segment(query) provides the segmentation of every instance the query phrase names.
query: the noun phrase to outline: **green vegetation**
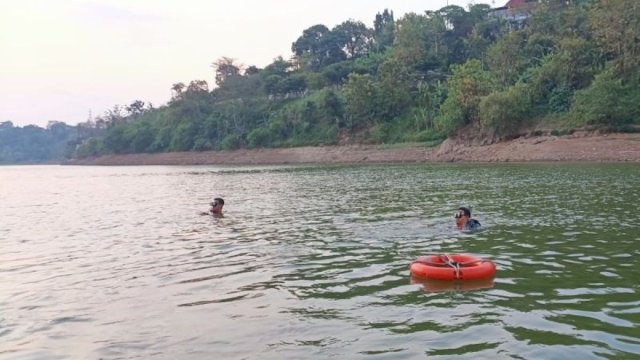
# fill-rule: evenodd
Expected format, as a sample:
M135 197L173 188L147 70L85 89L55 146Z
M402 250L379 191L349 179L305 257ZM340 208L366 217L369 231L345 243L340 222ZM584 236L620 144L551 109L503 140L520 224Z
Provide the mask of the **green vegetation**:
M320 23L309 27L292 44L290 61L280 57L265 67L245 66L226 56L212 63L216 86L212 91L204 80L173 84L173 98L163 107L153 108L139 101L123 107L116 106L105 114L77 126L81 144L73 156L82 157L114 153L221 150L226 149L357 143L436 143L463 130L476 136L512 137L527 133L542 133L538 128L551 124L555 134L566 134L582 128L605 128L614 131L635 131L640 120L640 5L636 0L542 0L525 3L522 8L495 10L484 4L472 5L466 10L455 5L395 19L391 11L385 10L377 15L372 28L351 19L330 29Z
M45 129L35 126L15 127L11 121L0 122L0 164L31 163L38 163L59 162L64 159L70 157L73 152L76 145L77 133L76 127L70 126L60 122L51 121Z

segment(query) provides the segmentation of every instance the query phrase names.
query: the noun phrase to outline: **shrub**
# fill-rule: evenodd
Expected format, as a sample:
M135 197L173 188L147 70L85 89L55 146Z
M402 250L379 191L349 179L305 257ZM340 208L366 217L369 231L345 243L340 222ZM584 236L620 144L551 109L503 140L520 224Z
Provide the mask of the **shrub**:
M480 107L480 121L483 128L494 132L501 135L509 135L516 131L520 126L523 120L527 118L531 109L531 103L528 95L526 86L522 85L518 85L510 87L504 91L494 92L481 100Z
M234 134L230 134L223 139L220 144L221 149L225 150L229 150L238 149L240 145L240 139L238 135Z
M639 133L640 131L640 127L635 126L627 124L623 125L622 125L615 128L615 131L623 133Z
M370 128L369 136L372 141L376 143L384 143L388 138L391 128L391 124L387 123L379 123Z
M583 90L576 92L571 107L571 115L574 121L578 124L586 124L605 125L614 128L626 124L637 122L640 118L640 89L637 83L623 83L622 79L617 76L611 68L597 75L591 86Z
M195 142L193 148L193 150L198 151L202 151L211 150L213 147L211 143L208 139L198 138Z
M440 133L437 132L432 129L428 129L411 135L409 138L410 141L421 142L431 142L439 140L442 140L444 136Z
M435 128L447 136L452 136L456 134L458 130L462 128L465 124L465 119L464 110L453 101L447 99L440 108L441 111L434 121Z
M75 150L74 157L82 159L82 158L93 157L98 156L102 154L104 150L102 140L95 138L91 138L81 145Z
M250 132L247 136L248 147L252 148L268 146L270 141L270 135L268 130L264 128L256 128Z
M549 97L548 106L550 111L556 113L565 112L569 109L569 105L572 94L571 90L564 86L556 87L550 92Z

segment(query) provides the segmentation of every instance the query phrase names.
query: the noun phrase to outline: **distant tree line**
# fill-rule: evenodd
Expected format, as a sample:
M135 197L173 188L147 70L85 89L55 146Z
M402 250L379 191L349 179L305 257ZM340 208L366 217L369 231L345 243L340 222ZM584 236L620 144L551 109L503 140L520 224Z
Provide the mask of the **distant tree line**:
M214 62L215 85L212 90L204 79L172 85L172 100L157 109L138 100L127 106L116 106L101 116L78 125L77 157L146 152L193 151L354 143L437 142L447 137L465 134L503 138L548 129L560 132L586 127L605 128L615 131L633 131L640 122L640 3L636 0L540 0L510 9L493 9L483 4L470 5L468 10L454 5L420 14L410 13L396 20L392 11L385 10L377 14L371 27L355 20L348 20L332 28L319 24L309 27L292 43L290 59L279 57L263 68L243 65L233 58L223 57Z
M75 150L78 143L78 135L76 127L67 125L61 122L51 121L46 128L31 125L23 127L17 127L10 121L0 122L0 164L41 163L57 163L71 156Z

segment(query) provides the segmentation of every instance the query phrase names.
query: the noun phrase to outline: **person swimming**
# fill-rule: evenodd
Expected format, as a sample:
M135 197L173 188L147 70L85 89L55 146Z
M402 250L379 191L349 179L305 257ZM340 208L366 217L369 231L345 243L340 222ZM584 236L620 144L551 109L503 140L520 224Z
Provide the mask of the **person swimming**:
M213 202L210 203L211 208L209 209L209 213L213 215L221 215L224 204L224 200L222 198L218 197L216 198L215 198Z
M456 212L454 217L456 222L456 227L461 230L478 230L481 226L480 222L476 220L471 218L471 212L469 208L463 207L459 207Z

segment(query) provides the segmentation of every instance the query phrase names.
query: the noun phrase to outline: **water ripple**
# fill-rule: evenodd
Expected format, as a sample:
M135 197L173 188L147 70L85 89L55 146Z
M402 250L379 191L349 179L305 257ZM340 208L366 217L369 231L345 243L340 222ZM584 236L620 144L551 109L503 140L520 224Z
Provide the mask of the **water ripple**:
M467 165L435 165L224 167L0 167L3 227L0 231L0 357L17 358L266 358L454 358L634 358L640 354L639 256L637 228L640 218L634 206L640 201L639 167L627 165ZM467 253L494 260L497 267L496 278L473 282L443 282L412 278L407 267L418 256L435 253ZM458 232L453 226L452 212L460 205L469 205L485 229L479 232ZM214 194L227 199L224 218L200 216Z

